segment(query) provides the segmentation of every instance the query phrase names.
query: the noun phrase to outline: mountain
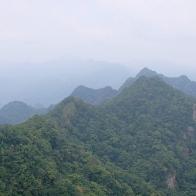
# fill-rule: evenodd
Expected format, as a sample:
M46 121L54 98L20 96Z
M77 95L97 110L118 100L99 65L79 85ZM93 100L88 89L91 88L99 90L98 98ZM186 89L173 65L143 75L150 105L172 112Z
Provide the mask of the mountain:
M108 88L110 87L105 88L105 90L103 87L102 90L104 89L104 93L103 96L100 92L101 89L99 90L92 89L82 86L77 87L73 92L71 95L75 96L89 102L90 103L95 104L93 103L98 104L103 102L107 99L115 96L120 93L127 87L128 87L133 84L133 82L137 80L139 77L144 76L148 77L157 76L161 78L167 83L171 85L173 87L180 90L185 93L193 96L196 97L196 83L195 81L191 81L188 77L183 75L179 77L167 77L161 74L157 74L156 72L149 69L145 67L134 77L136 78L130 77L129 77L119 89L115 92L110 94L111 89ZM101 100L97 102L97 99ZM107 91L108 89L108 93Z
M87 88L87 87L80 85L82 86L78 86L71 94L71 96L74 96L83 99L83 100L95 105L99 104L103 102L107 99L113 97L117 94L117 91L108 86L104 88L98 89Z
M128 86L132 84L134 80L138 79L139 77L144 76L148 77L157 76L161 78L167 83L171 85L173 87L180 90L185 93L193 96L196 97L196 83L195 81L191 81L187 76L183 75L179 77L167 77L161 74L157 74L156 72L149 69L145 67L133 78L132 77L128 78L124 84L123 84L119 90L121 91Z
M140 77L130 86L126 88L116 96L97 106L92 105L77 98L71 96L65 99L46 115L37 115L29 119L24 123L15 126L5 125L0 125L1 148L0 161L1 159L0 193L6 195L111 195L116 196L129 195L156 196L169 195L173 196L180 195L194 196L196 187L195 183L196 153L196 133L195 108L196 98L185 94L167 84L161 79L157 77Z
M91 59L85 60L75 57L68 56L64 56L59 58L52 60L40 63L34 63L9 64L5 66L3 63L1 65L0 82L0 89L1 93L0 106L6 105L4 104L11 101L18 100L24 102L32 106L39 103L45 107L48 107L49 105L59 103L61 100L70 95L75 88L80 85L88 86L90 88L102 88L106 86L110 86L117 89L125 80L127 78L135 73L133 70L127 67L120 64L101 61L96 61Z
M41 109L36 109L30 106L25 103L19 101L15 101L7 104L0 109L0 124L6 124L4 123L11 124L17 124L23 122L28 118L36 114L41 114L46 113L47 110L43 108Z

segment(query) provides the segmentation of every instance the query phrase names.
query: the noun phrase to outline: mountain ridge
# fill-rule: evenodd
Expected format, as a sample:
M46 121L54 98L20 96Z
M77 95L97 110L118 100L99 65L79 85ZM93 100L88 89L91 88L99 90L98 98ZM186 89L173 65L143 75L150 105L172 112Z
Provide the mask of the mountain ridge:
M120 93L127 87L128 87L134 83L139 77L144 76L150 77L157 76L161 78L167 83L171 85L173 87L187 94L189 94L195 97L196 97L196 83L195 81L191 81L188 77L184 75L177 77L167 77L162 74L157 74L157 72L151 70L146 67L145 66L134 78L130 76L116 92L116 95L114 92L113 96L115 96ZM89 103L93 103L94 100L89 101L87 97L84 95L88 94L87 87L86 88L81 88L76 94L74 89L71 95L75 95L78 97L83 98L81 99L91 102ZM94 89L94 98L96 101L96 94L98 91L98 89ZM103 102L108 99L106 98L111 98L111 96L109 97L105 96L103 100L102 98L102 102ZM81 87L77 87L77 91L79 88Z

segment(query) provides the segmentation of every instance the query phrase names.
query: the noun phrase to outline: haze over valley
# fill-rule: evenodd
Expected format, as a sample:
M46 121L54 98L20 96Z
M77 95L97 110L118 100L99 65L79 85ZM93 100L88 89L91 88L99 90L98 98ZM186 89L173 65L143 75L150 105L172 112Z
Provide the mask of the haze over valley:
M96 61L92 59L85 60L69 55L65 55L62 57L41 63L32 63L10 64L6 64L1 70L0 76L1 80L0 91L2 92L0 104L0 107L12 101L22 101L36 108L36 104L40 104L44 107L48 107L52 104L56 104L66 97L70 95L75 88L80 85L83 85L87 87L96 89L103 88L107 86L110 86L117 91L127 78L131 77L135 77L138 72L144 67L155 68L158 73L162 73L167 76L174 77L178 77L181 75L187 75L192 81L196 76L196 71L194 68L180 67L167 62L161 61L146 60L145 62L131 62L123 64L103 61Z

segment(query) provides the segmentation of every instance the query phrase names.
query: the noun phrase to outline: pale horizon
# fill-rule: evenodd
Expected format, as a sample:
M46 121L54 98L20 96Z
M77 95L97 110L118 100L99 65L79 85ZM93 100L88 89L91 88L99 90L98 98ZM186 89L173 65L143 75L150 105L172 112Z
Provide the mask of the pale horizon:
M29 62L42 62L57 58L63 55L68 54L84 59L88 59L101 60L111 62L124 62L137 60L154 59L167 61L179 65L193 67L196 65L196 59L195 55L196 47L196 2L191 0L175 0L171 1L155 0L128 0L108 0L90 1L86 0L76 1L45 1L47 0L38 1L11 0L9 1L0 1L0 44L0 61Z

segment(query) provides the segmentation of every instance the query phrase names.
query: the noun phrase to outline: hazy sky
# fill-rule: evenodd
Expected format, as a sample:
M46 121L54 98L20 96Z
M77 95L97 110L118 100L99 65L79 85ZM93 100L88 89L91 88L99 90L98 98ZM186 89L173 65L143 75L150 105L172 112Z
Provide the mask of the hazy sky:
M196 66L196 0L56 0L0 0L0 59L26 61L41 61L55 58L67 53L84 58L92 58L97 60L118 61L130 61L134 59L160 59L191 66Z

